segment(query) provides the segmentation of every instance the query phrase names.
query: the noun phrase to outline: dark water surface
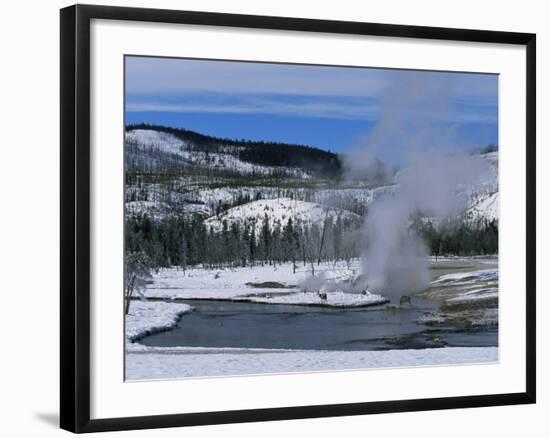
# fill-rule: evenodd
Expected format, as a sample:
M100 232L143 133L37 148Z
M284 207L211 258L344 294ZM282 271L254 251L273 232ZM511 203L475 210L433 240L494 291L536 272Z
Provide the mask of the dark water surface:
M413 298L412 306L398 310L389 310L382 306L366 308L344 309L300 306L196 300L183 301L194 307L194 311L184 315L173 330L150 335L140 340L142 344L150 346L169 347L183 346L190 347L280 348L288 349L339 350L375 350L417 348L428 348L444 346L498 346L498 332L497 328L487 329L465 330L448 327L429 328L415 322L424 312L435 308L436 304L428 300Z

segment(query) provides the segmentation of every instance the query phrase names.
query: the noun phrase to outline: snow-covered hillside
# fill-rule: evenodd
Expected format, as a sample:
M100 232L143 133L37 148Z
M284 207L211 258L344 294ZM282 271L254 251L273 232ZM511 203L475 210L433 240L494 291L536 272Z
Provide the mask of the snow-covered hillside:
M474 184L467 188L467 192L471 195L490 194L498 192L498 152L492 152L490 153L474 156L475 159L480 160L483 165L481 168L483 172L475 182Z
M277 198L279 199L259 200L232 208L220 215L211 217L205 221L206 225L216 231L221 231L225 220L229 228L235 221L242 225L256 223L256 233L260 233L264 219L267 215L270 229L274 229L278 223L283 228L291 217L295 224L317 225L322 227L326 218L333 223L340 217L342 221L360 221L360 216L349 211L333 208L329 208L317 203L295 200L288 198Z
M496 192L491 194L483 194L469 207L465 213L466 220L473 222L481 219L485 219L489 221L496 220L498 221L499 215L499 193Z
M493 221L494 220L498 221L499 217L498 157L498 152L492 152L477 156L476 158L489 165L484 167L485 171L476 182L477 183L465 189L469 199L468 207L464 213L464 217L467 222L474 223L481 220Z
M261 221L267 211L272 227L277 221L284 225L290 216L307 223L319 223L324 221L325 207L331 208L329 215L332 220L338 213L354 219L366 212L369 205L376 200L393 195L400 187L396 184L374 187L358 182L341 185L335 182L318 179L299 167L280 167L259 165L239 159L239 146L215 145L216 152L202 152L187 141L182 140L170 133L152 129L132 129L125 134L127 151L154 153L143 160L155 161L155 151L176 157L186 164L197 168L189 174L182 172L172 174L168 183L164 180L126 186L126 215L145 214L156 220L172 215L199 215L208 219L207 224L216 230L220 229L224 219L230 223L235 220ZM482 220L498 220L498 152L472 156L485 164L483 172L475 182L460 191L468 197L468 205L463 215L470 224ZM280 179L280 185L273 184L268 178L276 174ZM218 173L211 174L210 170L231 172L229 176ZM290 186L286 184L285 177L295 178ZM256 181L256 177L268 179ZM264 186L263 181L270 183ZM260 198L264 201L254 201ZM248 205L242 203L251 201Z
M395 193L396 185L376 187L375 188L361 187L312 188L300 187L286 188L267 186L208 187L208 181L190 181L187 177L173 180L170 189L157 184L150 184L145 187L126 187L127 204L127 214L146 213L151 217L159 219L164 216L177 213L190 214L198 214L205 217L216 215L219 205L235 205L239 199L275 199L291 197L298 200L320 204L332 208L349 211L358 214L365 210L373 201ZM134 200L131 196L139 198L140 194L147 199Z
M165 152L176 154L182 154L188 149L188 145L173 135L168 133L158 131L138 129L132 131L126 132L125 140L127 145L132 145L139 148L157 148Z
M143 150L158 150L167 153L177 155L183 159L189 164L212 169L225 170L245 175L259 175L282 174L292 177L305 178L311 178L308 173L300 169L284 167L264 166L259 165L240 160L237 156L239 151L238 147L232 147L221 145L219 147L220 153L209 153L196 150L192 150L190 143L181 140L171 134L154 130L136 129L126 133L126 143L127 147L132 148L132 147Z

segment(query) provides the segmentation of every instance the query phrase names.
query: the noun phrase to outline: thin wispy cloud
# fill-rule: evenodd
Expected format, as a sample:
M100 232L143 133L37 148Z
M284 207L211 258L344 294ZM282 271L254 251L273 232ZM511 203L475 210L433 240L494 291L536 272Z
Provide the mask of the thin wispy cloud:
M192 98L183 99L179 102L147 101L132 101L128 103L126 109L131 112L168 112L193 113L262 114L332 118L355 120L376 120L377 116L376 105L356 102L316 100L312 101L283 101L276 98L250 96L236 100L214 99L210 102L204 102L204 98L196 101Z
M207 98L190 94L177 99L170 95L163 99L158 97L154 98L133 97L128 100L126 110L130 112L162 112L185 113L252 114L266 114L286 116L333 118L348 120L362 120L374 122L378 120L380 109L380 104L376 99L354 98L329 99L322 97L315 99L302 99L304 97L244 95L238 97L221 95ZM469 102L465 101L452 113L432 113L432 119L444 122L467 123L496 123L496 109L487 101ZM404 108L400 110L404 116L421 113L427 110L420 108L410 109Z
M136 103L128 105L127 110L131 112L170 112L193 113L214 113L245 114L253 114L294 115L299 116L335 118L354 120L376 120L376 112L365 108L352 108L343 106L339 107L335 105L326 106L321 104L300 104L294 105L290 104L260 105L248 106L244 105L220 107L220 106L184 104L150 103Z

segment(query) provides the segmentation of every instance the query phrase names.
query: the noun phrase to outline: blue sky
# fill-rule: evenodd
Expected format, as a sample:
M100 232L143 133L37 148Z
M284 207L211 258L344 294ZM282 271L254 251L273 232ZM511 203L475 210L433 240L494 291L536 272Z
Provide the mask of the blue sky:
M398 163L414 142L416 147L453 147L465 149L498 142L498 76L481 74L276 64L145 57L126 57L126 124L143 122L183 128L221 137L306 144L341 153L356 147L372 148L383 160Z

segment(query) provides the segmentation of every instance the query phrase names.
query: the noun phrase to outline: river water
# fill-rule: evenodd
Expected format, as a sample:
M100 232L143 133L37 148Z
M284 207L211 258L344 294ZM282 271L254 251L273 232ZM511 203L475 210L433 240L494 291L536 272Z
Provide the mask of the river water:
M498 345L498 328L460 329L449 327L428 327L415 322L425 312L436 308L437 304L430 300L412 297L412 306L394 310L388 309L384 306L345 309L223 301L193 300L182 301L194 307L194 311L183 316L174 329L145 337L138 342L148 346L167 347L259 348L274 349L336 350L344 351L365 350L414 349L450 346L473 347Z

